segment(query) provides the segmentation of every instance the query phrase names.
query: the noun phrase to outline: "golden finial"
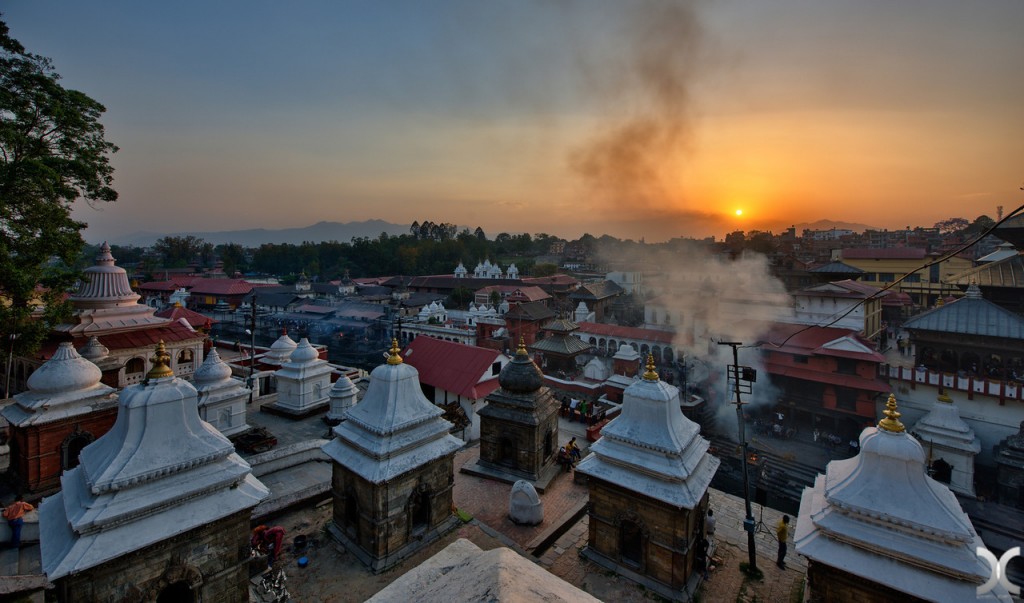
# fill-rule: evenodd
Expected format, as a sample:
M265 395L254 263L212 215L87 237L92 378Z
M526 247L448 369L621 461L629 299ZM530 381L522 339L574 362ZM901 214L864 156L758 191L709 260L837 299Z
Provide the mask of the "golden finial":
M950 404L954 403L952 399L947 393L943 392L937 397L937 401Z
M156 379L175 376L169 365L170 361L170 356L167 351L163 340L160 340L156 347L156 354L152 359L153 363L153 367L147 374L147 379Z
M180 301L176 301L174 304L174 307L177 308L181 308L183 307Z
M647 359L646 366L646 371L643 375L643 379L651 381L657 381L659 378L659 376L655 369L655 365L653 357L653 354L649 354Z
M392 345L389 351L389 356L386 364L395 365L402 364L403 361L400 355L400 351L397 339L392 339Z
M905 431L905 426L898 420L901 415L897 410L897 405L894 393L890 395L886 404L886 410L882 412L886 417L878 422L878 428L895 433L900 433Z
M523 336L521 336L520 339L516 354L525 356L528 355L527 349L525 345L525 340Z

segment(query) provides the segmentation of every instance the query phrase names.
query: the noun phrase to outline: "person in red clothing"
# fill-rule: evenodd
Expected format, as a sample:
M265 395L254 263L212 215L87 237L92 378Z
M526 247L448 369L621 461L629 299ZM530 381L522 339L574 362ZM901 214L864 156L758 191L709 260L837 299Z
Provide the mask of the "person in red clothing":
M266 525L259 525L253 531L251 541L251 547L257 552L268 555L268 568L271 567L280 554L281 549L285 532L284 528L277 526L268 528Z
M24 521L24 513L34 510L33 505L25 502L22 495L18 495L13 503L4 509L2 515L7 521L12 533L10 545L13 549L20 547L21 532Z

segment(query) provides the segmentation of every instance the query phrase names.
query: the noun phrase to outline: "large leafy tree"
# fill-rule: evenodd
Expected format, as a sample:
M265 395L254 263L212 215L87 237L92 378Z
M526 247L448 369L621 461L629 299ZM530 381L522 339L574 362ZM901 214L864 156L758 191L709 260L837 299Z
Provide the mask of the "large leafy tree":
M82 198L90 203L115 201L118 193L111 187L113 170L108 158L118 147L107 141L99 117L106 109L84 93L62 87L50 59L27 52L18 41L10 37L7 24L0 20L0 288L0 330L5 348L11 334L18 333L17 351L33 350L55 322L69 311L62 295L73 285L78 275L72 267L84 242L80 233L86 224L71 218L72 204Z

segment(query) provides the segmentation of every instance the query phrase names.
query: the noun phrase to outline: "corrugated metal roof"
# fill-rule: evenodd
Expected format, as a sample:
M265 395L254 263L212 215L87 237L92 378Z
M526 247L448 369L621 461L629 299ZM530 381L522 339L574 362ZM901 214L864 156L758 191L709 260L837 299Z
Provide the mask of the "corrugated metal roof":
M1024 319L994 303L983 298L977 285L972 283L963 298L929 310L910 319L904 325L904 329L1015 339L1024 339Z
M807 271L813 273L836 274L863 274L865 271L850 265L839 261L835 261L809 270Z
M983 287L1024 288L1024 256L1018 254L998 261L992 262L973 268L947 279L947 283L965 286L973 282Z

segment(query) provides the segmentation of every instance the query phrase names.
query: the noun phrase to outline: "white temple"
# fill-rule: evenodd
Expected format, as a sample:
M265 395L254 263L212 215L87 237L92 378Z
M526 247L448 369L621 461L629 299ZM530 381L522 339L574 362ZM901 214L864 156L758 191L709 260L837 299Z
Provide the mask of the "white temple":
M622 413L602 429L601 438L590 447L590 454L578 464L577 471L587 476L594 477L680 508L692 509L702 501L721 461L709 453L709 442L700 435L700 427L681 413L678 388L660 381L654 369L653 358L649 358L646 373L624 390Z
M262 357L262 361L267 364L276 365L280 366L288 363L292 352L297 348L297 343L288 336L287 329L283 329L282 334L271 346L268 352Z
M217 350L213 347L202 364L193 375L193 381L199 395L198 406L200 417L215 427L224 435L229 437L243 432L249 429L246 419L246 407L252 392L242 381L233 378L231 369L220 357Z
M344 420L346 411L351 408L356 404L357 392L357 388L343 372L337 379L329 392L330 407L326 416L327 420L332 422Z
M595 322L595 313L588 308L585 302L581 300L574 311L574 322L580 323L583 322Z
M100 382L102 375L101 370L92 362L82 357L74 348L71 342L62 342L52 357L29 376L27 383L29 390L13 396L13 403L3 408L0 414L15 427L44 424L85 415L116 406L118 401L115 389Z
M454 278L464 278L467 276L468 272L464 265L462 261L459 261L459 263L455 269L454 274Z
M981 449L980 440L968 424L962 420L956 406L948 395L942 394L937 399L931 411L919 420L910 431L927 451L928 463L934 470L941 462L951 466L947 484L955 492L974 497L974 459ZM933 473L933 477L939 478L939 474Z
M328 394L331 386L330 379L333 370L326 361L319 358L319 353L306 338L302 338L285 365L276 371L278 399L274 406L278 409L291 414L306 414L329 404Z
M167 325L169 320L154 317L154 308L138 303L140 296L132 290L125 270L117 266L108 244L104 242L101 246L94 265L84 270L82 284L69 300L75 308L74 319L71 323L58 325L55 330L75 334L85 334L142 327L150 325Z
M173 375L165 348L161 343L146 382L125 388L121 393L118 417L112 429L80 452L81 465L64 473L61 492L44 500L39 508L42 569L51 581L75 574L232 515L251 509L268 496L268 489L251 474L249 465L236 454L233 445L218 431L200 419L197 409L197 392L190 383Z
M474 270L474 278L495 279L499 279L503 278L502 268L496 263L492 264L488 258L482 263L478 263L477 267Z
M322 447L324 452L336 462L372 484L379 484L450 454L462 447L462 441L449 434L452 424L442 418L443 410L429 401L424 395L420 386L418 370L402 361L395 341L387 363L377 367L371 373L369 386L361 402L346 412L346 420L333 428L334 438Z
M808 572L812 596L829 597L829 589L849 589L851 584L880 585L880 592L895 592L928 601L977 601L977 588L989 579L991 570L975 551L984 544L949 488L927 476L924 450L899 421L895 397L890 395L884 417L876 427L865 428L860 437L860 453L851 459L831 461L812 487L804 489L794 539L796 551L810 560ZM997 586L991 600L1010 601L1006 591ZM844 575L853 575L854 581L845 580Z
M430 321L432 318L434 322L442 324L446 323L448 319L447 311L443 303L438 301L432 301L431 303L423 306L418 313L418 319L425 322Z

